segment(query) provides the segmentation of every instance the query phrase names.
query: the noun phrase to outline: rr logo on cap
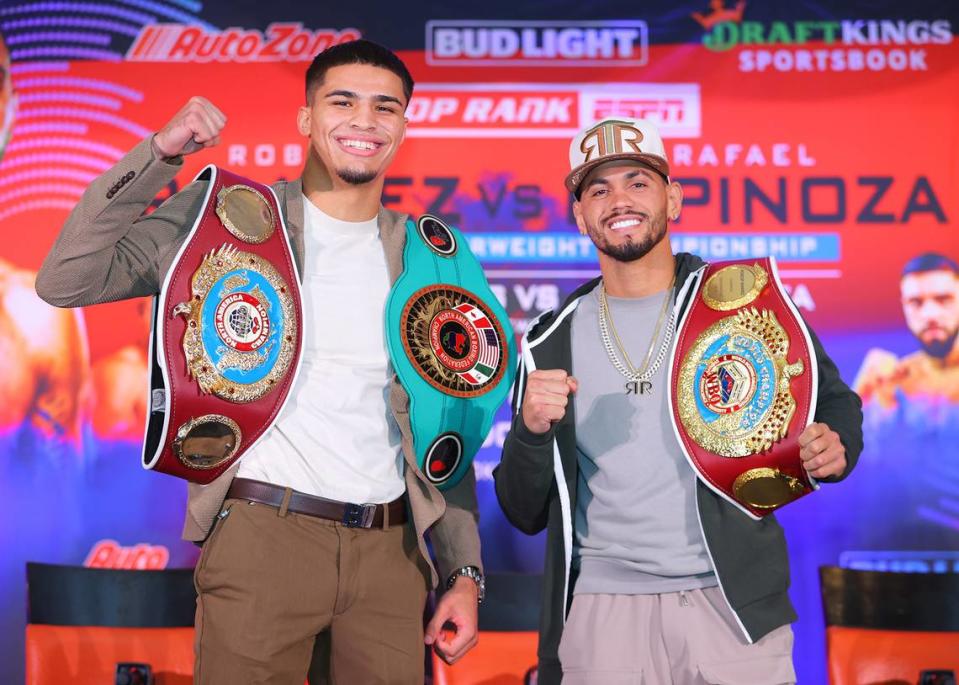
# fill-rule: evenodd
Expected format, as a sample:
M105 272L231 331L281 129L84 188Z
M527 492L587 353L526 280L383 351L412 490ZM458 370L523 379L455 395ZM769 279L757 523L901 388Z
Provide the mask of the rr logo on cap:
M627 152L626 145L638 154L642 152L639 145L644 139L642 132L626 121L606 121L587 131L579 148L586 156L584 162L589 162L596 152L596 157L600 157Z

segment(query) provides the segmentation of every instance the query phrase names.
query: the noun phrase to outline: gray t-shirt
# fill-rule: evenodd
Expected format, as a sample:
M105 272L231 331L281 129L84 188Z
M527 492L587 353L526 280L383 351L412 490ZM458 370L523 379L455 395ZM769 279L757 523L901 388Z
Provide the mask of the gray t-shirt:
M649 594L695 589L717 585L696 518L696 476L685 459L672 428L667 399L667 357L652 378L652 392L626 394L627 379L613 366L604 347L599 326L599 288L583 297L572 319L572 370L580 385L574 398L579 474L575 520L574 565L580 569L574 593ZM640 298L607 298L616 330L634 365L642 365L667 292ZM656 344L661 343L667 326L665 320Z

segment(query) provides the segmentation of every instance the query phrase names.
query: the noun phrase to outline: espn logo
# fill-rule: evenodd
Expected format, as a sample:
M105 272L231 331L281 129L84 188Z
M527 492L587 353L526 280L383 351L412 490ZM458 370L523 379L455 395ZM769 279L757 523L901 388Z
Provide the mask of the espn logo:
M522 22L467 20L461 21L435 20L426 23L426 63L435 66L462 66L467 65L490 66L642 66L648 62L648 31L646 22L637 20L576 21L530 21Z
M580 117L583 125L609 117L616 117L648 120L656 124L664 138L692 138L701 136L701 107L699 84L625 84L617 86L584 88L580 96Z
M640 118L657 123L664 138L693 138L701 135L700 85L692 83L543 84L539 83L481 84L419 84L406 113L410 123L406 134L411 137L504 138L570 138L587 125L607 117Z

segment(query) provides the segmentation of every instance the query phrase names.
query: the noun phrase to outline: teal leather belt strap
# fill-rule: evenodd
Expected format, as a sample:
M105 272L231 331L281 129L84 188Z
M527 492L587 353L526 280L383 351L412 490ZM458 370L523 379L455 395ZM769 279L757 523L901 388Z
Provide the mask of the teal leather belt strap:
M507 314L491 291L481 266L459 231L426 214L417 221L408 220L403 272L390 291L386 312L386 337L391 360L398 377L410 398L410 419L418 464L427 478L442 490L453 486L465 475L489 431L495 415L513 381L517 355L514 335Z

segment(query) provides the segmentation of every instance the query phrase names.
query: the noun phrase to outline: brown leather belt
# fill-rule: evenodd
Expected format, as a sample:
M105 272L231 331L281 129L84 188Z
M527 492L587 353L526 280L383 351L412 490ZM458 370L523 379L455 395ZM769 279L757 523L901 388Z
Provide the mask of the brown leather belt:
M286 510L298 513L340 522L348 527L370 528L383 526L384 511L388 511L388 525L404 524L407 520L407 508L404 496L386 504L361 504L345 503L318 497L295 491L291 491ZM226 498L242 499L281 508L287 493L287 488L259 481L234 477Z

